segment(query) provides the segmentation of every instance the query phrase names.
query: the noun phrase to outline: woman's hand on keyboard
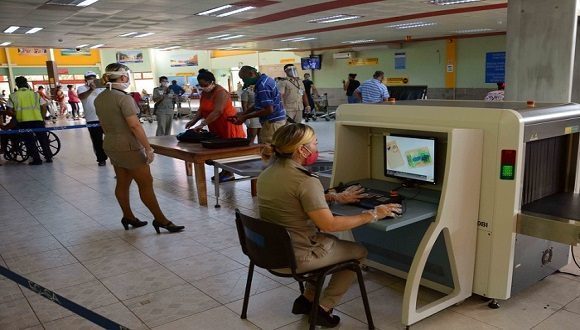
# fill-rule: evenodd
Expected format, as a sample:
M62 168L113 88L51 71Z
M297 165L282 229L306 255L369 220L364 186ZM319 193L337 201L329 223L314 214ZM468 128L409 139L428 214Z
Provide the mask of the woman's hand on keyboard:
M340 193L334 193L332 196L333 201L343 204L356 203L362 198L368 197L365 193L365 189L359 185L350 186Z
M376 213L379 219L382 219L386 217L397 217L401 215L402 211L402 205L400 204L381 204L383 205L376 206L374 210Z

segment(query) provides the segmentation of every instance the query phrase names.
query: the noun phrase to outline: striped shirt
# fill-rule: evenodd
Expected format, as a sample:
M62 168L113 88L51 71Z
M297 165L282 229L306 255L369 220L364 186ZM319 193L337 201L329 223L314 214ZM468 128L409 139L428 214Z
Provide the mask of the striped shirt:
M272 122L280 121L286 119L286 113L282 103L280 94L275 81L271 78L264 74L261 74L256 84L255 91L255 104L254 106L256 110L261 110L268 106L273 106L273 112L266 116L260 117L260 122L263 123L267 121Z
M381 103L389 98L389 93L387 87L378 80L373 78L366 81L355 90L362 94L362 103Z

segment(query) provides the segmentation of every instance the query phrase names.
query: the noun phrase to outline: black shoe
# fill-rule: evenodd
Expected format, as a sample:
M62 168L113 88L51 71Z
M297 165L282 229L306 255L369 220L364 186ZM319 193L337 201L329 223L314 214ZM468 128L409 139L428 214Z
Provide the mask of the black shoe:
M316 325L328 328L333 328L337 326L340 322L340 317L335 315L332 315L332 309L328 312L323 309L323 308L319 306L318 309L318 313L316 323Z
M29 163L27 164L29 165L41 165L43 163L42 160L35 160L33 161Z
M295 314L303 314L307 315L311 312L312 304L304 295L300 295L294 302L292 309L292 313Z
M155 219L152 223L156 232L159 234L160 234L160 229L158 228L163 228L173 233L174 232L178 232L182 231L185 227L176 225L171 222L166 223L168 224L162 225L156 220Z
M136 228L144 226L148 224L148 222L146 221L140 221L140 220L136 218L134 219L130 219L123 217L121 221L122 224L125 229L125 230L129 230L129 225L130 225L134 228Z
M98 166L106 166L106 161L99 161L98 164Z
M52 163L53 162L52 158L48 158L44 161L47 163Z

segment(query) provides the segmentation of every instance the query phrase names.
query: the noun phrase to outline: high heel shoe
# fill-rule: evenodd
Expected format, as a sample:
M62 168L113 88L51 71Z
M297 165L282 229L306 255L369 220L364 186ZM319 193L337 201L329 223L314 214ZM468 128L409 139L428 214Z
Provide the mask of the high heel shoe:
M163 228L170 232L179 232L181 231L186 227L173 224L170 220L167 224L163 225L161 224L156 220L155 219L152 223L153 226L158 235L159 233L160 235L160 229L158 228Z
M135 218L136 219L131 219L123 217L121 221L122 224L125 229L125 230L129 230L129 225L130 225L134 228L136 228L144 226L148 224L148 222L146 221L140 221L139 219Z

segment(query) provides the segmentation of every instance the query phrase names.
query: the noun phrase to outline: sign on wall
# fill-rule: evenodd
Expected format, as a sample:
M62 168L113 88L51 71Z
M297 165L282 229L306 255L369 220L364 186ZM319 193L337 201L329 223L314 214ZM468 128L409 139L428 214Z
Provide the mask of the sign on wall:
M141 50L122 50L116 52L116 57L117 63L143 63L143 51Z
M353 66L376 65L379 63L379 59L377 58L354 58L349 60L348 61L348 65Z
M406 69L406 53L404 52L398 52L394 54L394 66L395 70L402 70Z
M18 47L17 52L19 55L28 56L43 56L47 54L47 49L41 48L19 48Z
M62 49L60 50L61 56L91 56L91 52L90 49L78 49L80 50L74 49Z
M486 55L485 78L485 83L490 83L505 82L505 72L506 52L487 52Z
M198 55L196 54L194 55L171 55L170 58L170 66L173 67L194 66L198 66Z

